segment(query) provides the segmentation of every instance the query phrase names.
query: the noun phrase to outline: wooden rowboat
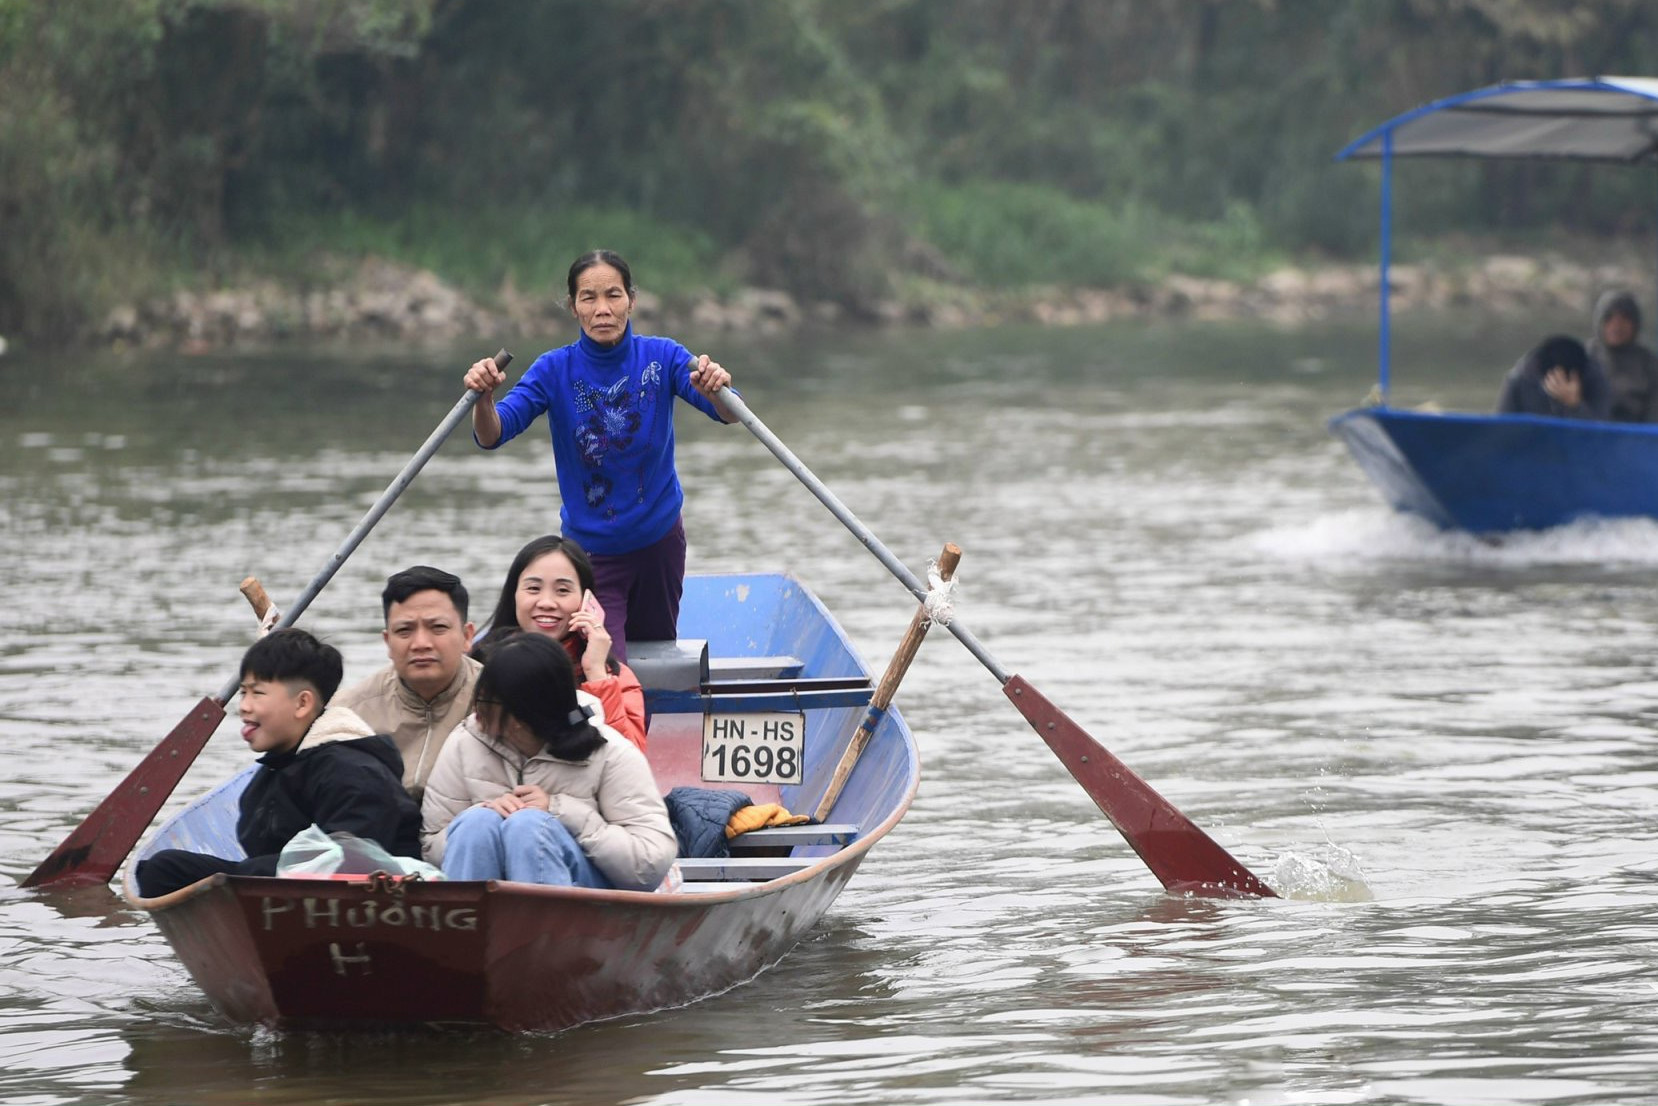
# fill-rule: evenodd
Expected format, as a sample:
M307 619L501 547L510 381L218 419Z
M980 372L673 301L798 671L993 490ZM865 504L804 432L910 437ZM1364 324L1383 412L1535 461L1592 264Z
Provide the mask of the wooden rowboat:
M685 883L675 892L599 891L504 882L428 882L371 877L307 879L216 876L159 899L137 897L130 864L124 888L129 901L147 912L216 1009L231 1022L284 1027L437 1023L482 1024L509 1030L557 1031L586 1022L685 1004L740 984L780 960L825 914L873 845L904 817L919 783L915 740L896 709L879 711L872 735L823 824L753 831L734 841L731 858L681 860ZM678 642L634 647L630 659L645 684L652 717L648 754L662 791L681 785L737 788L759 803L778 802L791 811L810 812L829 789L841 756L870 710L871 676L829 612L802 584L786 575L693 576L687 579ZM252 768L187 807L157 830L137 856L174 846L235 857L236 800ZM728 775L790 760L775 751L800 740L804 747L795 783L705 780L704 765Z

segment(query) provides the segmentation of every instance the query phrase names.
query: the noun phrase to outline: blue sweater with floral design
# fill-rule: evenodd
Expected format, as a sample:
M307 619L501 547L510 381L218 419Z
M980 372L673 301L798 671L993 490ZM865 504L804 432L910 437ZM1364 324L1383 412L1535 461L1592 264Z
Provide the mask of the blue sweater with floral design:
M495 448L523 432L540 414L547 413L561 498L561 531L591 553L616 555L647 547L666 535L681 515L683 493L675 465L674 395L721 422L717 409L690 382L691 355L685 347L665 337L635 335L630 322L621 341L611 347L600 346L584 334L574 343L543 353L497 404L503 435Z

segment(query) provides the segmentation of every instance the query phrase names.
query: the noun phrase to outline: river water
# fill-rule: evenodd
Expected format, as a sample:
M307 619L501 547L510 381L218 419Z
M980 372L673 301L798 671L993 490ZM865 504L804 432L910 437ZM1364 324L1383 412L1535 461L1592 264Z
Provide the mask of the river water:
M1387 512L1323 422L1363 398L1372 378L1372 328L1165 325L710 341L757 412L898 556L919 571L947 540L964 547L958 614L1006 668L1026 677L1287 897L1276 901L1187 901L1168 897L969 654L940 632L924 646L897 699L922 744L924 784L908 818L876 848L815 935L754 982L697 1005L536 1038L467 1033L281 1034L222 1024L147 920L105 889L37 896L15 885L201 696L225 683L253 631L237 582L255 573L282 604L311 578L455 399L473 349L0 360L0 1085L5 1103L928 1103L1583 1103L1658 1099L1658 884L1654 650L1658 525L1583 526L1491 544L1436 533ZM913 611L905 590L743 429L682 418L680 444L693 570L787 569L826 600L872 666L884 665ZM304 621L346 652L348 679L383 663L376 596L386 573L421 560L453 569L486 599L521 541L556 526L549 448L539 432L492 456L452 440L321 595ZM1483 409L1532 330L1420 323L1399 336L1396 399ZM227 724L186 778L169 811L246 762Z

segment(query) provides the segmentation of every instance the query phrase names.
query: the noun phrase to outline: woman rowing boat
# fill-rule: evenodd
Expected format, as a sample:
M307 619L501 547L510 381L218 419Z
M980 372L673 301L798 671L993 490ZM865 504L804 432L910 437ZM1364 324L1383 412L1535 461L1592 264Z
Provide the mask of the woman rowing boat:
M547 414L561 496L561 530L590 554L597 583L596 591L617 659L626 661L626 641L675 639L685 566L686 540L682 519L683 492L674 461L674 396L719 422L735 421L716 397L730 382L730 373L706 355L695 356L672 338L635 335L629 319L637 298L629 265L614 251L598 250L578 257L567 274L569 305L582 330L577 342L543 353L498 403L493 394L506 378L490 357L475 363L464 376L465 387L482 393L473 409L474 438L484 449L494 449L522 433L541 414Z

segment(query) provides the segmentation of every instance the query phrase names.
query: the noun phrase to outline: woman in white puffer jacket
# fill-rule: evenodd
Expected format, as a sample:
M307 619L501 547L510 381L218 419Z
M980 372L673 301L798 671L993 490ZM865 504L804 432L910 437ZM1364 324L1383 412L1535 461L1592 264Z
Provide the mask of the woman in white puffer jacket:
M536 635L516 634L492 648L477 681L473 713L449 736L429 777L423 798L421 840L424 857L455 880L503 879L523 882L646 891L655 890L675 860L677 843L660 793L644 754L595 715L596 699L578 691L569 656L555 641Z

